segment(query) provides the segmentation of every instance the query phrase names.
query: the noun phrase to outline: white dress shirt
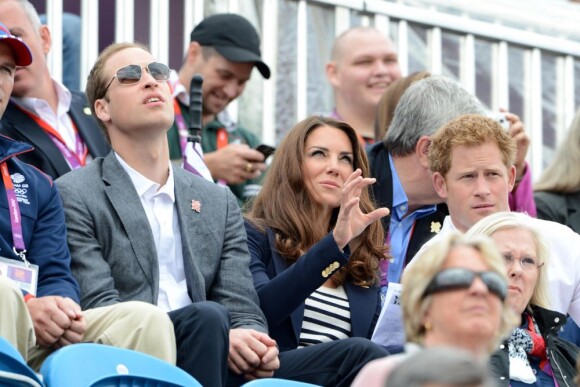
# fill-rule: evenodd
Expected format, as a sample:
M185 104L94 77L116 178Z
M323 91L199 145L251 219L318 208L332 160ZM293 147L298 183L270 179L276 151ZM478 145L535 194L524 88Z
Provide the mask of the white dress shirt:
M57 112L53 111L50 105L45 100L31 97L19 98L11 97L17 104L39 117L57 131L65 142L68 148L76 151L75 133L72 121L68 114L71 102L71 93L65 86L54 80L52 81L58 97L58 101Z
M78 154L79 150L77 146L75 134L76 134L73 122L68 113L70 109L72 97L70 92L64 85L53 79L53 85L57 93L58 100L57 111L55 112L48 103L48 102L42 99L29 97L20 98L10 97L16 104L37 116L53 128L61 137L69 149ZM87 164L92 158L87 153Z
M533 224L540 232L549 244L550 250L550 257L547 267L548 271L550 298L551 304L549 309L570 315L576 323L580 325L580 236L568 227L555 222L532 218ZM450 233L458 231L452 222L451 217L447 216L439 233L421 247L409 264L417 264L421 261L417 259L426 248Z
M115 155L129 176L134 185L145 211L152 233L156 248L159 268L159 290L157 304L160 308L166 311L172 311L193 303L187 292L187 284L185 275L180 227L175 202L175 193L173 173L171 165L169 165L169 176L165 185L161 186L143 176L128 165L116 152Z

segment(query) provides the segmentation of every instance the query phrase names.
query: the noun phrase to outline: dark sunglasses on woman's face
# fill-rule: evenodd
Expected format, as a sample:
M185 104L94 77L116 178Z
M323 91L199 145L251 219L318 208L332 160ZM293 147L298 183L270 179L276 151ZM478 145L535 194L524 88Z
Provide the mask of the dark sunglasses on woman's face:
M437 292L469 288L474 280L478 276L487 287L489 291L497 296L503 301L507 293L507 285L502 276L495 272L489 271L482 271L478 272L469 270L464 268L450 268L439 271L426 288L422 298Z
M120 84L127 85L136 84L141 80L144 68L156 81L166 81L169 79L171 71L167 65L156 62L152 62L146 66L134 65L128 65L118 69L107 86L103 95L105 95L115 78L119 81Z

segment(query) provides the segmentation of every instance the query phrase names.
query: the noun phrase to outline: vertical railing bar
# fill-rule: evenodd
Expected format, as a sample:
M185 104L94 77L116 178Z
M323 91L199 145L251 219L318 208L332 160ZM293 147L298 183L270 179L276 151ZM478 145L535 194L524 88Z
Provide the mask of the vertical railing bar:
M115 5L116 12L115 23L115 42L130 42L134 41L134 0L116 0Z
M476 93L475 53L475 40L474 35L468 34L460 38L460 79L461 83L466 90L472 94Z
M97 58L99 51L98 31L99 27L98 23L99 17L99 3L92 0L82 0L81 5L81 18L82 22L81 39L81 55L80 78L80 90L85 90L87 79L89 72Z
M408 74L409 61L408 56L408 23L404 20L400 20L398 24L398 54L399 64L401 71L404 76Z
M53 78L60 82L62 79L62 50L63 46L62 33L62 24L63 2L62 0L47 0L46 2L47 24L52 34L52 45L47 57L47 61L50 72Z
M274 145L276 142L276 119L275 114L277 87L276 89L277 79L278 16L278 0L264 0L262 18L263 22L262 29L262 51L264 60L271 70L271 76L269 80L264 80L263 85L263 108L262 113L263 117L262 122L262 141L267 144Z
M430 72L433 74L442 74L442 35L440 27L436 27L428 30L428 48L429 58Z
M298 4L297 19L297 67L296 71L297 75L297 88L296 92L297 100L297 121L299 121L306 117L307 111L307 28L307 2L304 0L299 0Z

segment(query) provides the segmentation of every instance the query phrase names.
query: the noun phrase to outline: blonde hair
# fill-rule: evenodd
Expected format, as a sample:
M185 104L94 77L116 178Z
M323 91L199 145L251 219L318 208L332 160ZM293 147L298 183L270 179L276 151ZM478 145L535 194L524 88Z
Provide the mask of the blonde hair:
M559 147L554 158L550 164L544 171L540 179L534 186L534 191L546 191L560 193L572 193L580 190L580 168L577 166L580 165L580 107L576 113L572 123L565 137Z
M432 303L433 295L423 297L426 289L431 281L442 269L451 251L455 248L460 246L471 247L480 253L484 261L490 268L489 270L498 274L507 282L504 260L489 238L482 236L469 238L457 233L453 233L427 247L420 255L415 258L410 266L405 270L402 280L403 289L401 299L401 304L407 341L422 344L425 336L424 318ZM500 326L495 338L489 345L489 352L493 351L501 340L510 332L517 322L516 315L504 299L502 307Z
M523 213L511 212L504 211L490 215L482 219L469 229L465 236L474 237L480 235L491 236L496 232L508 229L523 229L529 231L534 241L538 262L545 264L539 271L538 279L528 305L535 305L547 309L550 307L548 270L548 264L550 253L549 245L545 239L537 229L533 225L536 220Z
M124 42L119 43L113 43L101 51L92 68L87 78L85 93L93 116L102 130L108 142L110 143L110 138L106 126L98 117L95 110L95 101L102 98L106 99L105 92L110 79L105 78L105 67L108 60L115 54L126 49L133 48L139 48L145 51L149 52L148 47L139 43Z
M451 167L451 161L452 151L459 146L477 146L492 142L498 145L504 165L509 168L514 164L516 153L516 142L498 122L490 118L480 115L471 114L460 116L439 128L431 138L431 142L428 153L429 165L432 172L439 172L444 178Z

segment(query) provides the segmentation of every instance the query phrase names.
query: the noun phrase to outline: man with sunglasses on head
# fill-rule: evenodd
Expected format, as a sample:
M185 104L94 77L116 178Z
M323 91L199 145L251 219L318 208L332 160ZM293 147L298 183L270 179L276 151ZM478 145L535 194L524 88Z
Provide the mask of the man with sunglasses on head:
M195 74L200 74L204 78L202 89L203 98L202 119L203 123L202 136L202 146L205 162L215 181L229 186L241 204L258 193L260 187L259 178L266 168L263 154L254 149L260 142L255 135L232 120L226 109L228 105L242 94L255 66L265 79L270 78L270 69L261 59L259 36L253 26L244 18L236 14L216 14L206 18L191 31L190 44L185 55L184 62L172 84L176 119L168 134L171 160L181 160L187 137L188 110L191 80Z
M0 0L0 22L4 23L13 34L23 39L31 49L34 60L30 66L17 69L15 77L14 91L2 120L2 133L10 137L33 145L34 149L20 157L24 161L35 166L55 179L71 170L79 168L90 162L93 158L106 155L110 149L89 108L84 93L70 91L61 83L52 78L48 66L46 56L51 48L52 38L47 26L41 25L39 17L33 5L27 0Z
M228 190L171 164L166 134L174 119L173 101L169 84L170 69L155 60L145 47L131 43L118 43L107 47L99 56L89 75L86 90L91 109L110 141L112 151L104 158L98 158L86 167L70 173L57 180L65 210L69 248L72 256L72 270L81 287L81 306L90 307L122 303L133 300L145 301L168 313L174 325L177 345L177 365L191 374L204 386L221 386L226 384L228 369L251 378L270 376L279 365L277 346L268 335L265 319L259 307L249 268L250 259L240 210L234 195Z
M422 247L417 256L428 246L455 230L465 233L469 229L479 220L489 215L502 211L509 211L508 194L514 187L516 172L514 164L516 152L516 142L495 120L479 115L467 115L459 117L443 126L432 136L428 154L429 165L433 175L434 188L442 199L446 201L450 213L445 219L440 232ZM534 219L535 224L550 244L549 276L551 309L571 316L576 323L580 323L580 249L580 236L567 227L555 222ZM414 264L421 264L413 259ZM578 329L574 326L570 329Z
M3 180L0 186L0 322L0 336L12 344L33 368L38 369L46 357L53 351L64 346L80 342L94 342L138 350L175 364L176 355L172 325L166 314L148 304L141 302L82 310L79 306L79 287L70 270L70 255L67 245L63 208L57 188L48 176L17 158L33 150L30 145L0 135L0 171ZM0 22L0 119L8 103L17 69L29 66L33 59L30 50L22 40L10 34L9 30Z

